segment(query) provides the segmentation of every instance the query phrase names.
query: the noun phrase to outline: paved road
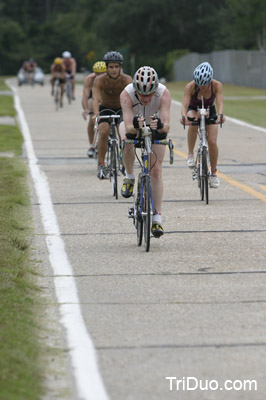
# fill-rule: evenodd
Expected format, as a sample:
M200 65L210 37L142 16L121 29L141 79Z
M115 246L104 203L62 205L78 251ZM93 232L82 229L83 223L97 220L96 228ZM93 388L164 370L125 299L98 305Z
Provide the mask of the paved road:
M41 169L47 177L61 233L74 274L84 319L97 353L99 368L109 399L116 400L227 399L264 399L266 391L266 211L266 133L228 122L219 132L219 167L221 182L219 189L210 191L210 202L208 206L200 201L198 190L184 159L186 148L186 134L178 122L180 111L178 104L173 104L170 135L175 143L175 161L173 166L169 166L167 153L164 165L164 187L163 222L166 233L160 240L152 239L150 253L136 245L136 235L132 222L126 218L131 202L120 197L117 201L111 196L111 183L97 180L95 161L87 159L86 123L81 119L81 86L77 92L77 101L55 112L48 86L40 88L20 87L19 93ZM195 377L189 381L192 388L196 383L214 380L209 386L215 389L215 379L222 387L225 380L238 380L237 389L244 380L257 380L258 390L185 390L186 377ZM45 269L44 287L53 285L53 275L43 241L41 224L37 219L36 232ZM70 372L68 380L68 392L62 398L75 400L79 398ZM33 213L38 216L38 205L33 193ZM176 380L180 380L180 390L176 391Z

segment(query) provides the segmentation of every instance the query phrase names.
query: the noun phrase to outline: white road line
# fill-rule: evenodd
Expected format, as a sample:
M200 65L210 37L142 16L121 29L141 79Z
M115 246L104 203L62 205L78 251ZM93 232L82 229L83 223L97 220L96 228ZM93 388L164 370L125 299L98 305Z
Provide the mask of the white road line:
M261 132L266 133L266 129L262 127L254 125L251 124L241 120L234 118L226 116L226 120L227 120L233 123L243 126L260 131ZM178 101L174 100L172 100L173 103L181 107L182 105L182 103Z
M67 338L70 351L79 398L81 400L108 400L108 396L98 369L95 350L91 339L84 322L82 315L75 281L72 276L73 272L66 253L55 213L53 208L48 181L44 172L40 170L34 150L28 125L23 111L21 107L17 89L9 84L14 94L15 107L17 111L20 125L24 139L31 173L40 205L42 220L45 232L50 261L55 275L54 281L57 298L60 305L61 321L65 328L67 333Z

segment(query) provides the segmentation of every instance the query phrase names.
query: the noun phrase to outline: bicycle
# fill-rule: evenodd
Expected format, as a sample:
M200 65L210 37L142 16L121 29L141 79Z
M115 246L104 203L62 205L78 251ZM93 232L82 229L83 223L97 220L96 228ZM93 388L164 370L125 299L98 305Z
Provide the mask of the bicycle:
M198 133L199 141L195 165L192 175L192 179L195 180L197 179L198 186L200 190L200 196L202 202L205 198L206 204L209 204L209 188L211 172L210 158L209 156L206 127L206 124L214 124L218 123L215 120L211 119L206 123L206 119L209 115L209 107L206 109L204 106L204 100L202 96L202 107L197 109L198 115L198 120L195 121L183 122L184 128L185 130L185 125L191 125L198 126ZM223 123L220 123L221 128Z
M99 118L96 117L95 127L95 131L94 140L97 141L95 149L96 149L99 135L98 123L98 119L106 119L107 122L109 122L109 133L107 149L106 158L106 170L112 185L113 196L118 200L118 176L120 171L122 171L122 161L121 163L122 158L120 154L119 137L117 129L117 123L120 118L120 114L110 109L105 109L104 112L108 111L111 115L101 115L101 111L99 114Z
M150 156L154 153L152 149L152 144L168 145L170 154L170 164L173 164L173 144L171 139L164 139L160 140L152 139L152 132L150 128L146 126L144 121L144 127L139 130L139 138L133 139L127 139L122 141L122 151L125 144L134 144L135 148L135 154L140 165L142 171L138 174L137 189L136 197L133 193L133 206L129 210L128 217L133 219L133 223L137 231L137 242L138 246L141 246L144 232L145 248L146 252L148 252L150 248L151 220L152 216L155 214L155 210L152 192L150 173L153 167L150 163ZM136 147L140 147L141 151L141 158L139 158L136 152Z
M70 105L73 98L72 85L71 79L71 75L69 73L66 78L66 96L68 100L68 102Z

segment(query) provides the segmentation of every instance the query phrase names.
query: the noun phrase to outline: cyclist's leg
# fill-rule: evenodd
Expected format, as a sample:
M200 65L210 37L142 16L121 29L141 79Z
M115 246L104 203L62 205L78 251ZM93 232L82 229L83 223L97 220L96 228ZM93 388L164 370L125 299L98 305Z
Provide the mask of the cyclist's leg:
M74 75L71 79L72 94L72 99L74 100L75 99L74 95L75 87L75 78Z
M107 150L108 139L109 133L109 123L105 122L100 122L99 125L99 133L100 131L98 142L98 158L99 164L104 165L105 157Z
M207 136L209 150L210 160L212 172L215 172L216 170L217 163L218 159L218 148L217 144L218 130L218 125L208 125L207 128L208 135Z
M94 138L94 121L91 117L92 114L90 113L93 113L93 101L91 97L88 101L89 120L88 127L88 134L89 144L92 145Z
M194 153L194 149L197 138L197 126L192 126L190 125L188 129L187 141L188 147L188 155L192 155ZM197 118L197 112L194 110L190 109L187 114L189 120L193 120L193 119Z
M121 192L122 196L126 198L132 196L134 187L135 180L134 169L134 159L135 161L134 145L132 144L125 144L123 151L123 162L125 169L125 178L124 178L122 187ZM119 127L119 132L121 140L121 141L127 139L126 136L126 131L124 121L122 121Z
M125 146L123 152L123 161L126 171L126 172L128 175L132 175L133 173L133 168L135 159L134 146L133 144L125 144ZM125 125L124 121L122 121L119 127L119 135L120 133L121 140L123 140L127 139L126 136L126 132Z
M64 105L63 104L63 97L65 89L65 83L64 79L60 79L60 87L61 91L60 96L60 106Z
M53 97L54 93L54 88L55 78L51 78L50 82L51 84L51 94Z
M165 153L165 146L161 145L153 145L152 147L154 152L156 154L156 158L154 154L151 157L151 166L152 168L150 173L151 177L151 182L152 192L154 203L154 205L156 212L161 213L162 200L163 194L163 188L162 169L162 165Z

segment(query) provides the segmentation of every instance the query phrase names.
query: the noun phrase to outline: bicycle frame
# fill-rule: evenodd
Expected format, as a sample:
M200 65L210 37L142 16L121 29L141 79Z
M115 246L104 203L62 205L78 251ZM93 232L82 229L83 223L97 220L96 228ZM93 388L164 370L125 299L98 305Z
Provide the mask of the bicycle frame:
M203 150L205 149L208 155L208 146L206 128L206 118L209 114L209 107L208 109L204 108L203 102L203 98L202 100L202 108L198 109L199 121L198 127L198 131L199 143L198 148L197 159L199 156L199 164L200 168L199 175L201 177L203 176L202 159ZM194 179L195 179L194 174L196 173L197 175L197 170L195 171L194 169L193 178ZM197 162L195 167L196 169L197 164ZM208 175L209 173L209 168L208 170ZM209 159L208 162L209 164Z

